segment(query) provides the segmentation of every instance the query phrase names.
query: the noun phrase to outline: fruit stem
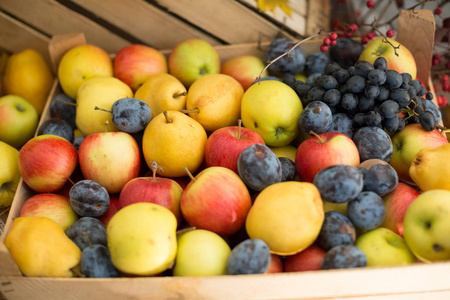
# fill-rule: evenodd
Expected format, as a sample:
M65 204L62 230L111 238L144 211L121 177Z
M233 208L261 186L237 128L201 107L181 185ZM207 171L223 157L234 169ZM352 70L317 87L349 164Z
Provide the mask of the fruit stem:
M278 138L279 140L279 134L283 132L283 129L280 127L279 126L276 130L275 136L277 140Z
M197 107L198 108L190 109L181 110L182 113L197 113L199 112L199 108Z
M100 108L97 106L95 106L94 109L96 110L105 111L103 112L113 113L111 111L101 108Z
M56 98L55 101L58 101L69 105L76 106L76 103L69 102L61 99L60 98Z
M180 96L186 96L187 94L187 92L179 92L181 93L177 93L173 95L173 98L176 98Z
M156 179L156 174L157 170L159 170L163 172L165 171L155 162L157 161L152 160L150 163L151 168L153 173L152 180L154 183Z
M107 127L109 123L109 122L107 119L105 122L105 132L108 132L108 128Z
M0 211L0 216L9 211L10 209L10 207L7 207L6 209L1 212Z
M309 134L312 135L316 136L318 138L319 142L320 143L324 143L324 140L316 133L312 131L309 131Z
M83 231L82 233L86 238L90 248L93 248L93 245L86 231Z
M241 139L241 132L242 120L240 119L238 119L238 134L237 138L240 139Z
M70 177L67 179L73 186L75 184L71 178Z
M184 170L190 178L191 180L196 181L195 177L194 177L187 167L186 166L183 168Z
M167 111L163 111L164 116L166 120L166 123L171 123L174 121L168 117Z

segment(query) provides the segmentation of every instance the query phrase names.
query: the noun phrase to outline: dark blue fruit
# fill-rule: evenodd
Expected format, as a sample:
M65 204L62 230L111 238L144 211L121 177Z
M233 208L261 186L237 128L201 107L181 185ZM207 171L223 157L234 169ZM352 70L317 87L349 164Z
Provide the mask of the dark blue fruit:
M271 261L271 257L270 250L268 246L263 240L257 239L246 239L234 247L231 252L227 262L227 274L231 275L248 274L261 274L265 272L269 266Z
M63 138L64 138L70 142L72 142L74 137L74 133L73 129L69 123L63 119L57 118L50 118L42 123L39 127L37 133L37 135L42 135L49 134L59 136Z
M356 130L355 125L353 119L346 114L344 113L336 113L334 114L333 115L332 122L330 126L327 131L330 132L338 132L342 133L346 135L351 139L352 139L355 131Z
M299 117L298 124L300 129L304 132L308 133L312 131L317 134L326 133L332 122L332 113L329 107L324 102L320 101L313 101L308 104L301 113Z
M77 181L71 188L69 192L71 206L78 215L85 217L97 217L101 216L108 210L110 202L110 198L108 193L106 189L100 184L92 180L86 180Z
M82 250L89 246L91 244L96 244L107 245L107 240L106 229L103 223L99 220L95 218L91 217L83 217L72 223L66 232L66 235Z
M282 75L288 73L294 74L301 73L305 67L306 59L305 55L303 51L300 47L295 47L289 54L289 56L286 55L279 59L267 68L269 71L275 74ZM267 50L264 54L264 61L271 61L283 54L284 54L291 50L295 43L294 41L287 38L279 38L272 41Z
M342 213L337 211L329 211L325 213L325 218L321 228L321 230L317 239L318 244L325 250L328 250L336 246L341 245L353 245L356 238L356 233L355 228L349 218Z
M360 55L364 48L364 47L361 43L350 38L338 38L335 46L331 47L329 51L330 57L333 62L337 62L341 68L346 69L355 64L358 60Z
M359 194L357 198L349 202L347 208L347 212L348 218L353 222L354 226L364 230L371 230L376 228L380 226L384 220L385 216L385 208L384 203L382 199L379 195L374 192L368 191L364 191Z
M393 152L393 147L391 139L389 135L382 129L378 127L372 127L366 126L357 130L353 137L353 141L354 141L358 149L360 156L361 163L362 162L369 159L380 159L388 162L392 156Z
M152 116L150 107L144 101L134 98L123 98L114 102L111 108L112 120L115 126L120 130L124 132L130 133L134 133L138 132L142 130L147 126L150 121Z
M356 198L363 189L363 176L360 170L356 167L345 165L334 165L321 170L315 175L313 183L318 189L323 200L334 203L342 203L350 201Z
M49 107L50 117L53 118L59 118L64 120L68 122L73 129L77 128L75 123L76 115L76 101L63 93L58 93L53 99L50 103Z
M324 73L325 68L326 64L330 61L330 58L325 54L321 52L317 52L311 54L306 57L305 72L307 76L308 76L315 73Z
M108 278L117 277L118 273L113 264L112 263L110 253L107 247L103 245L97 244L93 245L85 248L82 252L80 265L82 274L89 278Z
M293 181L295 180L297 176L297 172L295 164L295 162L289 158L285 157L279 157L279 160L281 164L282 170L282 177L281 181L283 182L288 181Z
M380 196L382 196L394 190L398 183L398 177L397 173L393 167L389 164L384 161L380 160L367 160L359 166L364 178L364 186L363 191L370 191L374 192Z
M362 267L367 267L367 258L364 252L357 247L353 245L338 245L328 250L323 259L321 265L321 270L336 269L340 269Z
M257 144L251 145L242 151L238 158L237 166L239 175L246 185L255 191L261 191L268 186L275 183L281 182L283 173L282 172L282 167L280 161L274 152L270 148L263 144Z

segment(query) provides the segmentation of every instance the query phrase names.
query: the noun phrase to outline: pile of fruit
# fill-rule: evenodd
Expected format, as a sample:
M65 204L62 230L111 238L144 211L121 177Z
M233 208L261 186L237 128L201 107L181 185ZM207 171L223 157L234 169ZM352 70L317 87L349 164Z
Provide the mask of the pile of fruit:
M431 94L416 76L416 65L410 51L393 40L372 39L366 47L353 39L331 37L324 40L320 51L307 55L288 38L273 40L262 58L250 55L238 56L222 62L215 48L200 39L186 40L175 47L167 58L154 48L141 45L125 46L112 60L106 52L94 45L80 45L66 52L57 68L61 92L53 96L49 109L50 117L37 129L37 135L18 147L17 169L24 181L35 194L26 200L5 239L5 244L24 275L58 277L199 276L275 273L377 266L390 266L450 260L450 168L445 168L450 146L440 126L441 116Z

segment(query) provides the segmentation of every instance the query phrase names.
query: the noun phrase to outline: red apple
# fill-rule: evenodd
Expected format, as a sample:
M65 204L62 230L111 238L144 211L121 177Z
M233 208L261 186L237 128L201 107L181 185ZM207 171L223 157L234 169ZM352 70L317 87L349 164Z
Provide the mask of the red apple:
M136 141L129 133L120 132L104 132L91 134L85 137L79 147L79 160L80 168L85 179L93 180L105 187L109 194L119 193L125 184L132 179L137 177L140 171L141 163L140 149Z
M40 135L31 139L20 149L19 154L18 163L19 171L23 179L28 186L35 191L40 193L47 192L57 192L62 188L77 166L78 162L77 151L73 144L61 137L54 135Z
M397 133L392 137L393 153L389 163L397 172L400 181L402 181L411 185L415 185L409 174L409 169L414 158L421 148L434 148L449 143L445 135L441 133L436 129L429 131L424 130L422 126L418 123L406 125L404 129Z
M110 204L107 211L101 216L96 218L98 218L107 228L107 226L110 220L114 215L120 208L119 203L119 194L110 194Z
M79 217L72 208L71 204L69 199L63 196L58 194L48 193L41 193L30 197L26 200L21 209L19 217L36 217L36 216L49 218L56 222L65 231L69 228L72 223L76 221Z
M245 184L236 173L227 168L221 167L208 167L194 177L182 193L181 200L181 210L185 219L190 225L200 229L204 229L209 230L223 236L228 236L237 232L244 224L248 213L252 204L249 192Z
M320 270L322 261L326 253L324 249L319 246L313 243L312 245L300 252L296 254L291 256L287 256L284 261L284 272L292 272L311 271Z
M254 83L256 79L260 74L266 65L264 61L259 57L252 55L242 55L233 57L224 62L221 68L221 73L228 75L236 79L242 86L246 90ZM266 70L261 77L265 77L269 75L268 71Z
M295 164L300 180L312 183L315 176L319 171L327 167L338 164L342 164L357 167L360 163L360 158L358 150L354 142L347 135L337 132L328 132L317 135L314 135L306 139L298 146L295 159Z
M271 253L271 260L270 264L268 268L264 273L265 274L281 273L284 272L283 267L283 261L281 257L281 256Z
M216 166L220 166L228 168L238 174L237 163L238 158L241 152L250 145L258 143L265 144L261 136L253 130L239 126L227 126L215 130L208 138L205 145L205 161L207 167Z
M156 176L156 172L157 166L153 170L153 177L138 177L131 180L125 184L120 193L119 200L119 206L122 208L128 205L139 202L148 202L158 204L167 208L176 216L178 225L183 221L180 205L180 201L183 189L177 182L171 179Z
M168 72L167 60L163 54L154 48L145 45L137 44L133 44L124 47L117 52L114 59L114 76L130 86L133 91L135 91L148 79L150 75L164 73Z
M387 194L382 197L385 204L386 213L385 218L383 222L379 227L384 227L389 229L403 237L403 221L406 211L410 204L416 197L420 195L419 191L413 187L405 183L399 182L396 188L391 192Z
M388 38L388 41L394 45L395 47L400 46L394 50L391 44L384 41L385 38L380 37L374 39L369 42L361 53L358 60L361 61L367 61L373 64L377 57L384 57L386 60L388 65L388 69L393 69L400 73L408 73L412 76L412 80L416 78L417 70L416 63L414 57L410 51L403 45L396 41ZM398 56L394 53L397 52Z

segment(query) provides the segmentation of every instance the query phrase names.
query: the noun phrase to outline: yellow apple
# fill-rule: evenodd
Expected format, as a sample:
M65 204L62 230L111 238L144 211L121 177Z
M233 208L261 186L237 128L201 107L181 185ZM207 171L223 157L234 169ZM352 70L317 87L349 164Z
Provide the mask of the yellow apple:
M152 113L152 118L166 110L180 111L186 108L186 97L187 91L184 85L174 76L170 74L163 73L161 74L150 75L146 81L136 90L134 97L148 103Z
M96 77L113 77L113 64L112 60L106 51L99 47L94 45L87 44L75 47L66 52L63 56L58 67L58 77L61 87L66 95L73 99L77 99L78 93L78 88L87 80Z
M241 118L244 126L253 130L260 134L268 146L285 146L294 140L299 135L298 119L303 109L302 103L295 91L283 82L270 80L254 84L245 92L241 102Z
M18 184L20 177L18 166L18 157L19 151L15 148L11 146L4 142L0 141L0 186L1 186L0 193L0 212L4 208L10 206L13 200Z
M286 146L274 147L269 147L277 156L278 157L285 157L290 159L295 162L295 158L297 149L295 146L291 145L284 145Z

